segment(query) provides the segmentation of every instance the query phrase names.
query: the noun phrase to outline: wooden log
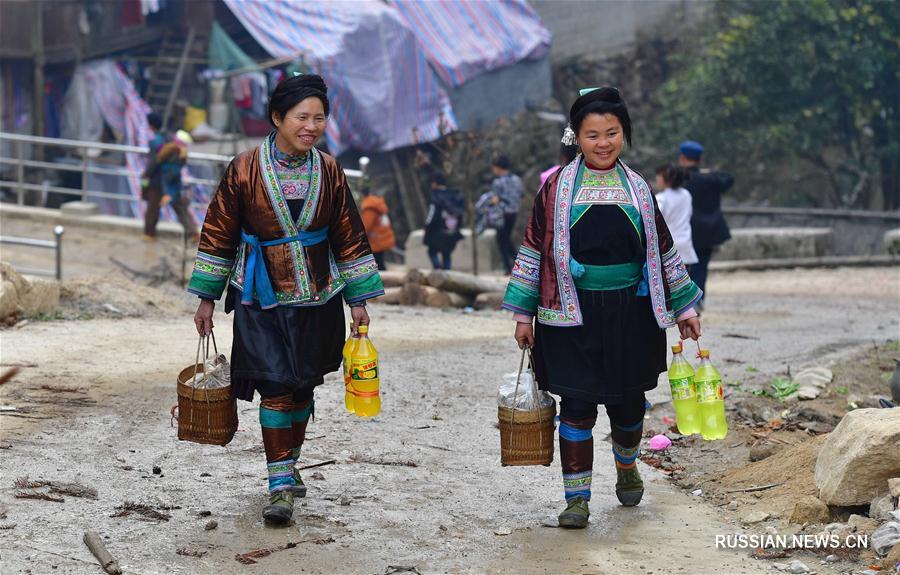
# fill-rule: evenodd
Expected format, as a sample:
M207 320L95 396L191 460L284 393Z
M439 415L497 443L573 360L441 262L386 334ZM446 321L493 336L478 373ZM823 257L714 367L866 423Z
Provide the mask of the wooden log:
M400 303L400 297L403 287L385 287L385 294L371 300L372 302L392 305L396 305Z
M111 575L121 575L122 571L117 562L108 551L98 533L91 531L86 531L83 536L83 540L106 572Z
M504 278L476 276L462 272L443 270L434 270L428 276L428 284L439 289L473 297L486 292L496 292L505 291L508 280Z
M425 288L426 286L416 283L407 283L401 288L401 292L398 299L400 305L411 306L424 305L426 297Z
M471 304L471 299L463 295L452 292L448 292L429 286L424 286L426 298L425 299L425 305L437 308L463 308Z
M425 271L413 268L407 271L404 283L408 284L411 283L416 284L423 285L427 284L427 275Z
M397 288L401 287L405 284L408 273L403 271L393 270L379 271L382 282L385 288Z
M485 292L478 295L474 301L474 308L478 310L495 309L493 310L499 309L503 300L505 292L499 291L494 292Z

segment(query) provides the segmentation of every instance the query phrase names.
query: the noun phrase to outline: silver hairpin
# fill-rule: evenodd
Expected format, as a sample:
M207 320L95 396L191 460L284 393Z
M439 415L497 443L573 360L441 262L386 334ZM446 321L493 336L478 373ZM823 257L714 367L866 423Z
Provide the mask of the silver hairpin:
M576 136L571 126L572 125L567 125L564 131L560 142L567 146L574 145L576 142Z

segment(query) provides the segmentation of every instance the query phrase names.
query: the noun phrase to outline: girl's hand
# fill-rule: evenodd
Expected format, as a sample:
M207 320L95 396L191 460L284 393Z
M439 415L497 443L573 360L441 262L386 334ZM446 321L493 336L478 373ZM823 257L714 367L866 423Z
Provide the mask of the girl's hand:
M351 316L353 323L352 334L354 337L358 335L358 327L361 325L370 325L370 319L365 306L356 306L350 308Z
M534 346L534 335L532 322L517 322L514 337L520 349L531 348Z
M695 316L695 317L688 318L677 322L680 334L682 340L692 339L696 341L701 335L701 329L699 317Z

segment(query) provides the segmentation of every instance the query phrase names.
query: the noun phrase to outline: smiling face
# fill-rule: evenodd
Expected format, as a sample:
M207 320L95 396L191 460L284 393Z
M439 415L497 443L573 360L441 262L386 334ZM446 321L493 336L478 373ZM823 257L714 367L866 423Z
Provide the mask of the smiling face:
M598 168L605 169L612 167L620 156L624 145L624 134L621 122L614 114L599 114L591 113L586 116L582 122L577 135L578 143L587 162Z
M293 155L305 155L323 135L327 121L322 102L318 97L310 97L299 102L280 118L273 113L273 121L276 127L276 144L281 151Z

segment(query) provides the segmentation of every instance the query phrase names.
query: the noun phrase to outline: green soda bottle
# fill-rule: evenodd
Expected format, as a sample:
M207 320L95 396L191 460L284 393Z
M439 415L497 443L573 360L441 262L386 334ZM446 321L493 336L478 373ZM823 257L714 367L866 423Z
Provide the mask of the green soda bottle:
M682 354L682 344L672 346L673 358L668 373L672 397L676 412L676 420L678 431L683 435L689 435L701 432L700 412L694 385L694 369Z
M710 361L710 353L708 349L700 349L700 355L701 361L695 373L694 381L697 394L701 421L701 435L706 440L716 440L725 438L727 434L727 425L725 417L724 396L720 374Z

